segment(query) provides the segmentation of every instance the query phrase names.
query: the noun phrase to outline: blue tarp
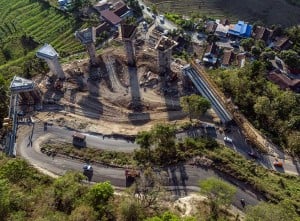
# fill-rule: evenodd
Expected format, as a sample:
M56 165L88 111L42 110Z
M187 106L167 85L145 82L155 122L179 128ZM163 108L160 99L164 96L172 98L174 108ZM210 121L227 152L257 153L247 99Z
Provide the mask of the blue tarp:
M251 35L252 29L252 25L247 24L243 21L238 21L237 25L236 23L233 29L229 29L228 33L232 35L238 36L241 37L250 37Z

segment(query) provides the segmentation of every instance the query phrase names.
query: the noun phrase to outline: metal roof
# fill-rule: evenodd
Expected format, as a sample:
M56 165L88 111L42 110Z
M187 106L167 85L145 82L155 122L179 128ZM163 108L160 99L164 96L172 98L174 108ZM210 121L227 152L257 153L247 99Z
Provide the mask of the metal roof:
M107 20L109 22L114 25L120 24L119 23L123 20L113 12L107 9L102 11L101 12L101 16Z
M250 37L251 35L252 29L252 25L250 25L246 23L243 21L238 21L238 23L234 25L230 25L230 27L228 33L234 35L242 37Z

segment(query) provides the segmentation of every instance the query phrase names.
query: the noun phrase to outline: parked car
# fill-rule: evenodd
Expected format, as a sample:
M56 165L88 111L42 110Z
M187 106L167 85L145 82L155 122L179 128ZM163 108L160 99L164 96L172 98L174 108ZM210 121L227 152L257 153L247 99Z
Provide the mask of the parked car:
M276 167L283 167L283 163L284 162L280 161L277 160L273 162L273 165Z
M225 142L232 143L234 141L232 139L226 136L225 135L224 140Z
M255 159L259 158L259 157L255 152L251 151L250 152L249 150L248 155Z
M159 15L159 19L162 24L164 23L165 19L164 15Z

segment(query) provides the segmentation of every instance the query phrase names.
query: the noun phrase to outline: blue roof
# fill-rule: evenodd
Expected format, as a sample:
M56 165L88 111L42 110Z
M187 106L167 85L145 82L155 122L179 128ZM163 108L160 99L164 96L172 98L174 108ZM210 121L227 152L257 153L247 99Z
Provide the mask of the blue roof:
M251 35L252 29L252 25L247 24L243 21L238 21L238 23L234 25L233 29L232 27L231 27L228 32L229 34L241 37L250 37Z

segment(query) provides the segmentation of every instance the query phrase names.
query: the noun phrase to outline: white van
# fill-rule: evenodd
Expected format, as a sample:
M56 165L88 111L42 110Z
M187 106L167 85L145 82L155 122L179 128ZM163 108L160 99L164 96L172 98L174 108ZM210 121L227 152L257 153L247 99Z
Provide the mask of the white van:
M224 142L232 143L233 140L230 138L226 136L224 138Z

